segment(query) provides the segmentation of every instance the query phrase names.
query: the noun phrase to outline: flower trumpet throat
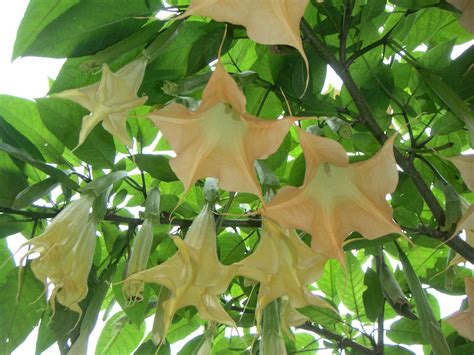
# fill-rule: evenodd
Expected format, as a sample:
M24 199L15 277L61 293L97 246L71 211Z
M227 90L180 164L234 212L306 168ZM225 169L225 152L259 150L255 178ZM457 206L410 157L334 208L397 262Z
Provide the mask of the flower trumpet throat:
M216 245L216 227L213 215L207 204L195 219L183 240L176 237L172 238L179 250L173 256L163 263L155 267L130 275L125 282L137 281L142 282L155 283L165 287L169 290L169 296L161 303L162 311L159 315L160 319L155 330L154 339L158 342L163 341L176 311L186 306L195 306L202 319L225 324L229 326L235 326L234 322L221 306L219 296L225 292L235 273L235 267L222 265L218 260Z
M31 255L39 254L31 263L31 268L35 276L44 283L46 288L52 285L52 289L49 301L54 310L55 299L64 306L78 313L82 313L79 303L86 297L88 291L87 280L92 264L96 241L96 222L90 212L95 199L93 195L86 194L79 199L70 203L55 217L42 234L24 243L22 247L29 246L31 247L23 258L24 259Z
M79 141L76 148L80 146L98 123L102 121L103 128L114 136L124 144L130 147L132 146L132 141L128 135L126 125L127 115L130 110L143 104L147 101L147 97L138 97L137 92L143 80L147 63L147 59L142 56L123 67L114 74L105 63L103 66L102 76L100 82L89 86L64 91L53 96L68 99L73 101L90 111L89 115L84 116L79 136Z

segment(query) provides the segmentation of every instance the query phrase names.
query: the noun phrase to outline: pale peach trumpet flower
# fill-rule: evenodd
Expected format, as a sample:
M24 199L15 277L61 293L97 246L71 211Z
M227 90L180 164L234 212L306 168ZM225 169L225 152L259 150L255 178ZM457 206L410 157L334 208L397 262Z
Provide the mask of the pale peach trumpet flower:
M176 311L186 306L195 306L202 319L225 324L229 326L235 327L235 323L225 311L220 303L219 297L227 288L235 274L236 266L226 266L221 264L217 256L216 237L216 227L213 214L207 204L195 219L183 240L177 237L172 238L178 249L176 253L165 262L152 268L130 275L125 282L130 281L154 283L164 286L169 290L169 296L162 302L162 311L157 315L160 319L155 329L154 340L157 344L163 341Z
M94 195L86 194L79 199L70 203L51 221L42 234L24 243L22 247L29 246L31 247L25 255L22 260L32 255L39 254L31 263L31 268L35 276L48 287L52 287L49 301L54 311L55 299L64 306L78 313L83 313L78 303L86 297L88 291L87 280L92 264L96 241L96 221L90 216L90 211L95 199Z
M85 87L67 90L57 94L53 95L53 97L68 99L77 103L86 109L90 111L90 114L83 117L77 148L82 144L90 133L100 121L105 129L124 144L130 147L132 146L132 141L128 135L126 125L128 112L134 108L144 104L147 100L147 96L138 97L137 92L143 80L147 63L146 57L140 57L120 69L115 73L110 70L106 63L103 65L101 81Z

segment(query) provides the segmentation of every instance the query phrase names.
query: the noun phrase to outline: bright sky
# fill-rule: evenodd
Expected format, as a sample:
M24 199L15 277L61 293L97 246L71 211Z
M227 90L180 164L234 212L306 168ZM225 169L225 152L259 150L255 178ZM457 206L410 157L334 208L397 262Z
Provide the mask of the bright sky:
M17 59L15 62L11 63L11 55L16 34L16 31L27 6L29 0L22 0L6 1L4 0L0 2L0 32L2 36L0 40L0 94L6 94L31 99L45 96L48 90L48 78L55 78L64 60L41 58L34 58L30 57ZM441 305L441 312L444 317L458 310L462 297L448 297L436 292L436 296L440 297ZM36 329L31 335L13 354L30 354L34 353L37 331ZM95 344L105 323L99 319L96 328L91 337L89 352L92 355L95 351ZM55 355L59 353L55 345L42 354L49 355ZM474 42L472 40L471 43L458 48L456 51L456 56ZM341 86L334 74L330 80L334 86ZM173 352L179 349L175 348Z

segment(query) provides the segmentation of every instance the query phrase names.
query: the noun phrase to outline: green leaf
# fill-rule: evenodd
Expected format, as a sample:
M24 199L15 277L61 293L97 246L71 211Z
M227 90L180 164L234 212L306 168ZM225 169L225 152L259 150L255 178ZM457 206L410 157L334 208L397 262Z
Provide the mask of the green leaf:
M0 239L21 232L26 226L27 222L22 221L23 217L19 217L5 214L0 214Z
M386 333L387 337L396 343L407 344L427 344L427 340L425 340L421 333L420 324L419 320L413 320L406 318L402 318L398 320L391 325L389 330Z
M106 269L102 273L99 280L95 284L93 288L89 287L90 299L80 324L80 335L74 342L71 347L71 353L79 354L86 353L89 337L95 327L102 304L110 287L110 282L116 270L116 264L112 264Z
M139 328L129 323L123 312L119 312L110 318L105 325L98 340L95 355L116 354L130 354L137 347L144 335L145 326L143 325Z
M49 1L39 0L31 0L29 3L19 28L17 34L13 51L13 60L20 56L24 55L36 38L47 25L74 5L80 2L80 0L53 0Z
M439 355L450 354L450 350L448 345L435 318L424 290L418 277L409 260L403 251L398 247L399 254L399 258L406 276L408 284L412 293L420 319L420 325L423 336L431 345L434 353Z
M24 208L28 206L51 192L58 184L56 180L52 178L48 178L30 186L23 190L17 195L13 204L13 208L20 209Z
M17 194L27 186L26 178L17 166L8 155L0 151L0 206L10 207L12 205L15 198ZM4 143L0 143L0 147L1 145Z
M174 81L193 74L204 67L217 56L217 50L221 40L208 42L205 47L210 49L204 52L210 56L205 62L203 57L199 57L198 64L194 64L190 56L190 52L197 49L194 44L204 38L212 37L212 33L219 32L222 30L222 24L213 22L209 23L188 20L180 24L178 28L161 32L155 41L159 41L163 39L156 54L157 58L148 65L143 83L141 89L146 93L149 98L149 102L153 104L164 103L170 100L170 96L164 94L161 88L165 80Z
M128 176L127 171L117 171L105 175L95 179L81 189L86 192L91 191L98 197L108 189L112 185Z
M456 39L454 38L439 44L429 50L419 59L419 63L425 68L434 72L438 72L442 71L445 67L449 65L450 61L450 56Z
M4 239L0 239L0 259L2 263L2 267L0 269L0 286L4 284L11 270L15 268L15 263L11 252L8 247L7 241ZM5 215L0 215L0 220L4 217L10 217ZM1 225L1 221L0 224L0 230L2 230Z
M367 268L364 279L364 283L367 287L366 291L363 294L363 299L365 311L367 316L371 321L375 321L382 314L384 303L384 297L378 274L371 268Z
M64 163L64 159L62 155L64 148L63 144L52 134L48 130L43 123L34 102L24 99L6 95L0 95L0 114L8 124L25 137L38 149L46 160L56 163Z
M155 345L152 340L148 340L140 345L137 349L133 354L134 355L148 355L152 354L157 355L170 355L170 346L168 343L162 344L158 346Z
M464 122L460 120L456 116L451 113L447 113L439 118L433 125L431 129L431 135L434 136L444 135L452 133L461 130L464 126Z
M226 265L230 265L243 259L245 256L247 250L243 238L239 234L226 232L220 234L217 239L219 255L219 259L222 263Z
M424 69L419 69L420 75L421 77L434 93L452 112L457 118L465 123L466 127L469 131L470 135L471 147L474 147L474 116L467 104L462 100L456 92L449 87L441 78L429 71Z
M23 51L22 55L44 56L57 58L82 56L91 54L108 47L129 36L136 31L146 22L146 18L162 6L161 2L154 0L150 1L140 0L131 2L127 0L107 0L97 1L88 0L79 2L62 13L41 30L33 41Z
M367 287L364 283L364 274L358 259L350 253L346 253L346 262L345 269L342 265L338 265L338 270L336 278L337 281L336 288L339 299L343 302L345 306L359 317L365 314L364 309L363 294Z
M37 105L42 120L47 128L70 149L74 149L77 145L83 117L90 113L77 104L65 99L49 98L37 100ZM105 168L113 168L115 153L115 147L112 136L105 131L99 124L89 135L83 144L73 152L75 155L86 162L96 167Z
M341 323L342 321L339 314L332 310L328 308L324 308L315 306L308 306L310 307L299 308L297 311L306 316L314 323L319 324L327 328L334 328L337 323Z
M7 280L0 288L0 313L2 317L0 324L0 354L9 354L26 339L28 335L38 323L41 317L41 310L45 308L45 298L40 296L43 294L44 287L42 283L35 278L30 268L28 267L22 270L23 273L21 283L18 282L19 272L18 268L11 270L8 275Z
M339 269L339 265L337 261L333 259L329 259L325 266L323 274L321 278L316 282L321 291L325 294L327 298L331 299L333 302L337 304L339 299L336 288L337 282L337 277Z
M181 318L177 321L172 323L167 334L166 338L170 343L174 343L184 338L200 327L202 323L199 318L195 315L190 317L190 316L186 314L186 316ZM188 313L188 311L183 312Z
M140 169L149 173L153 177L159 180L167 182L177 181L178 179L172 170L169 164L169 157L162 155L138 154L131 157L131 159L135 161L137 165Z
M302 185L304 181L304 177L306 168L305 162L304 155L302 152L294 161L291 169L288 182L290 185L298 187Z
M61 170L40 161L38 161L29 156L30 155L21 150L3 143L0 143L0 150L6 153L31 165L47 174L53 179L74 190L78 190L79 187L77 183L69 179L69 177Z

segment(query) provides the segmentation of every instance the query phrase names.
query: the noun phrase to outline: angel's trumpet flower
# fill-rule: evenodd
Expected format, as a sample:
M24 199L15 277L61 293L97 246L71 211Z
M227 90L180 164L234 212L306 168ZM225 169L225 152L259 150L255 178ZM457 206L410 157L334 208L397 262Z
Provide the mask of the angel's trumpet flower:
M79 199L70 203L55 217L42 234L26 242L22 246L31 246L23 259L31 255L38 254L40 255L31 261L31 268L35 276L44 283L46 287L53 286L49 300L54 310L55 299L64 306L78 313L82 313L79 302L85 298L88 291L87 280L92 264L96 241L96 220L89 214L95 198L92 194L86 194Z

